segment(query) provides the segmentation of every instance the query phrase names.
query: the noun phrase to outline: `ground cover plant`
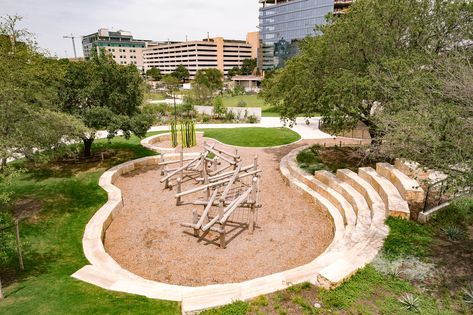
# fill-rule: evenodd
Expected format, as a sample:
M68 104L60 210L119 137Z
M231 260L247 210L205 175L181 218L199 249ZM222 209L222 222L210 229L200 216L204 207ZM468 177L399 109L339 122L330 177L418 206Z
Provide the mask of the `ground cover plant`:
M314 174L315 171L322 170L326 170L335 173L339 169L347 168L356 171L359 166L375 166L375 161L368 158L362 148L348 147L341 147L337 146L333 147L324 147L320 145L315 145L301 151L298 155L296 159L300 167L310 174Z
M19 271L15 260L8 264L1 266L0 273L4 286L5 300L0 301L0 313L6 314L149 314L151 311L156 314L179 314L178 303L153 300L143 297L111 292L73 279L69 276L87 263L82 251L81 241L85 226L92 216L106 200L106 194L98 185L98 179L103 172L112 166L128 160L155 154L139 145L139 138L133 137L128 141L119 136L109 143L105 140L98 140L93 153L109 152L109 157L104 160L84 163L72 163L58 161L49 163L38 163L16 162L16 166L24 168L28 171L15 178L12 184L13 197L17 204L27 199L32 204L28 219L22 222L21 227L22 242L28 245L24 247L25 271Z
M300 139L300 135L293 131L287 128L268 128L250 127L252 128L216 129L204 129L204 133L205 137L213 138L223 143L236 146L251 147L268 147L284 145L292 143Z
M456 202L439 213L436 219L426 225L390 217L386 222L390 229L390 233L386 240L381 255L382 263L379 259L356 273L353 277L336 289L328 291L314 286L308 283L299 284L282 291L260 297L248 302L240 302L202 313L206 315L247 314L431 314L472 314L471 299L471 288L469 284L473 281L472 258L473 247L470 245L473 239L471 221L473 217L473 199ZM457 241L450 241L442 234L442 228L453 222L463 226L470 231L469 240ZM459 248L454 252L447 248L438 248L444 242L450 242L449 247L455 246ZM398 268L389 270L390 265L400 261L404 262ZM435 265L434 269L425 269L425 266ZM414 264L406 264L410 259Z

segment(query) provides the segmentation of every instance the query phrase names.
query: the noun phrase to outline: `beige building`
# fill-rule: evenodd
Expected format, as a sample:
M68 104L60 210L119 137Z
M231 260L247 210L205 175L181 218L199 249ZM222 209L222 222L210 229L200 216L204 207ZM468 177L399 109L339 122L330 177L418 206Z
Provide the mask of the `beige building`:
M243 60L251 58L257 58L259 43L259 32L248 33L247 41L235 40L228 40L221 37L210 38L199 41L194 41L171 43L163 43L153 44L143 49L144 66L145 70L155 67L160 69L163 74L169 74L175 70L181 64L189 70L192 80L199 69L210 68L217 68L227 75L228 71L234 67L238 67L242 65Z
M143 50L152 41L144 40L134 39L131 33L127 31L111 31L105 28L101 28L95 33L83 37L82 43L85 58L90 57L91 52L95 50L98 51L102 49L109 53L118 64L127 65L131 64L136 66L138 69L142 69L144 65L143 60Z

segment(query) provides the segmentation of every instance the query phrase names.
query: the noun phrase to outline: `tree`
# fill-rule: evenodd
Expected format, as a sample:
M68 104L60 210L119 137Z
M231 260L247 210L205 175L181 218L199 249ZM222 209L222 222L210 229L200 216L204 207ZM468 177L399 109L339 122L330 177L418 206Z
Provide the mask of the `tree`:
M239 74L244 75L251 75L257 66L257 59L255 58L250 58L252 59L247 59L243 60L241 68Z
M108 131L108 137L113 138L120 130L127 139L133 133L140 137L144 136L151 125L153 118L140 110L143 100L143 83L139 72L133 65L123 66L118 64L104 51L100 51L84 62L72 62L68 64L65 79L64 86L61 91L62 108L64 112L72 115L83 122L88 129L80 135L84 144L84 155L87 157L91 156L91 149L97 130L104 129Z
M160 69L155 67L152 67L146 71L146 75L149 77L150 77L155 81L160 81L162 77Z
M174 120L177 121L177 115L176 96L176 92L179 91L180 86L179 81L179 79L171 74L172 75L167 75L163 77L162 81L166 89L168 94L173 98L174 106Z
M172 72L172 75L178 79L180 83L184 83L185 81L189 79L190 75L189 71L181 64L182 65L178 65L176 69Z
M206 69L199 69L196 74L195 81L195 83L200 84L198 85L206 86L212 93L217 91L223 88L223 75L221 71L215 68L210 68Z
M224 105L223 100L221 96L214 98L213 107L213 113L217 118L221 118L223 116L227 113L227 109Z
M322 114L324 123L331 131L336 132L353 128L360 120L368 126L374 143L379 143L383 137L382 126L376 116L376 109L386 102L385 96L373 87L376 80L369 71L374 66L398 59L410 60L414 58L419 62L419 66L429 67L430 63L443 52L454 49L466 39L470 39L473 24L472 3L466 0L453 1L445 0L385 0L362 0L354 2L349 13L337 18L330 18L328 24L317 29L323 35L304 39L300 45L300 54L290 60L284 68L276 72L271 79L265 81L263 85L263 94L266 100L279 107L282 117L292 119L301 114L310 116L317 112Z
M236 66L234 67L228 71L228 77L231 78L240 74L241 70L238 66Z
M7 159L18 154L33 158L33 153L62 146L67 142L76 140L79 131L83 128L82 124L71 116L60 112L60 102L58 96L63 80L64 67L61 62L48 58L37 51L29 32L25 30L18 30L16 23L22 20L17 16L8 16L1 19L0 30L0 171L5 168Z

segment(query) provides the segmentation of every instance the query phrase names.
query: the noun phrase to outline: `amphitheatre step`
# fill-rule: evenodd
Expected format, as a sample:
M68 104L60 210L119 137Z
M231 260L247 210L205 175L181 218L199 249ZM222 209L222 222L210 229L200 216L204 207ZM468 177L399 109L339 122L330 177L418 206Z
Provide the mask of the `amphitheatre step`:
M409 207L407 201L403 199L397 188L386 178L378 174L373 168L369 167L363 167L358 170L359 176L369 182L378 193L384 202L385 206L388 210L390 216L404 218L409 219L410 213Z
M297 179L302 182L314 191L318 193L331 202L340 212L344 220L345 225L352 226L356 225L356 214L351 204L339 193L327 185L318 180L312 175L306 174L305 171L300 168L296 162L295 159L298 152L289 155L289 157L287 162L290 173Z
M378 222L376 223L384 222L387 213L386 208L382 199L377 192L370 183L366 181L354 172L348 169L338 169L336 176L350 185L361 194L362 194L369 206L372 212L372 220Z
M408 176L400 170L388 163L376 163L376 171L382 176L388 179L398 190L403 198L411 205L419 205L423 204L425 197L425 193L418 182L414 179Z
M363 196L356 190L352 186L338 178L333 174L327 171L316 171L314 177L322 183L330 187L336 191L340 194L349 202L356 213L357 217L357 225L361 225L367 228L371 225L371 211L368 204Z

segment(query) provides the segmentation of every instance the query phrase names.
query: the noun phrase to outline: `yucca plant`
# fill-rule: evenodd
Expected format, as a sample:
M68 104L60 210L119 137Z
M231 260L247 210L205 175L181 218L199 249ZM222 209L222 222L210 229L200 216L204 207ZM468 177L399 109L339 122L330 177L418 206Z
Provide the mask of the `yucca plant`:
M406 292L399 300L399 301L404 307L405 308L410 311L414 311L416 312L419 310L420 304L419 298L414 296L413 294L407 293Z
M468 286L468 287L464 289L464 300L469 306L473 308L473 283Z
M465 234L463 230L461 228L454 226L450 226L443 230L448 239L454 241L463 239Z

